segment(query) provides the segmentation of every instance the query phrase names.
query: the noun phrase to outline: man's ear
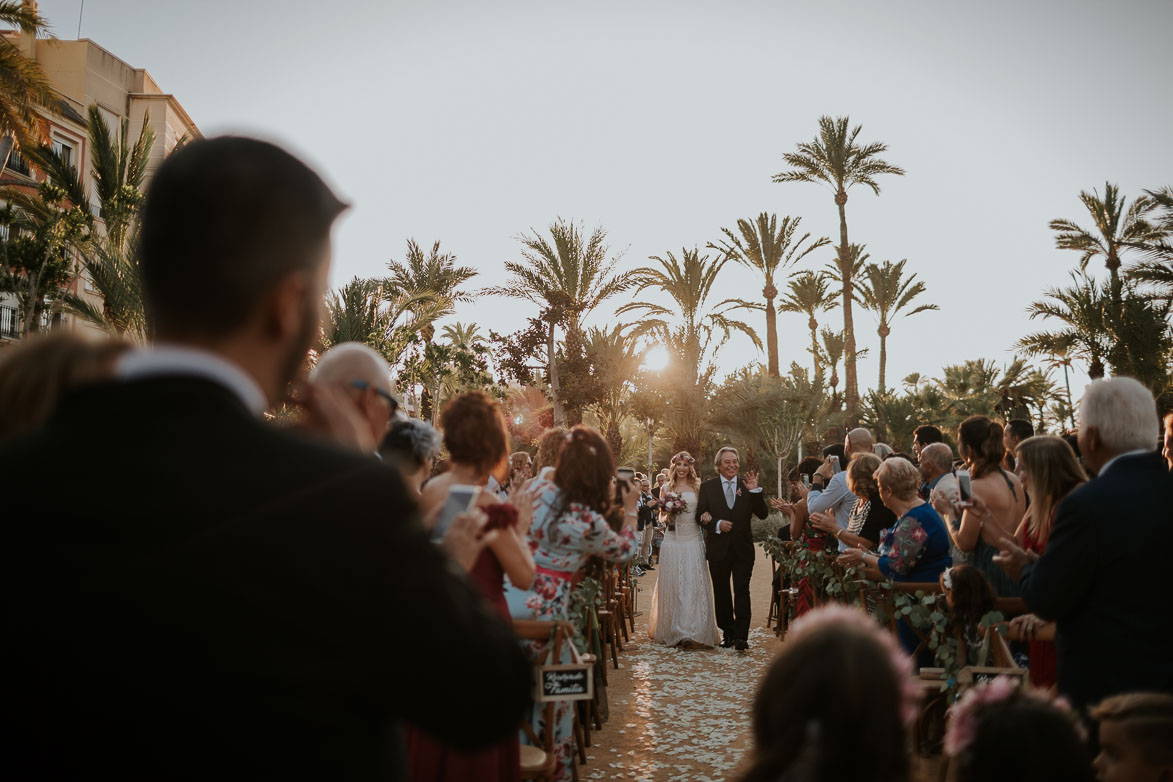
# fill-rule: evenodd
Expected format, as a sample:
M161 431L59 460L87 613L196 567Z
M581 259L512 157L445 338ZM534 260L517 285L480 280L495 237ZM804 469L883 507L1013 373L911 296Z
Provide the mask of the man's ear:
M277 341L284 341L300 333L304 319L304 312L309 284L306 275L300 271L285 276L272 290L268 297L263 326L267 334Z
M1085 436L1086 440L1087 450L1092 452L1097 451L1101 448L1102 441L1097 428L1095 427L1088 427Z

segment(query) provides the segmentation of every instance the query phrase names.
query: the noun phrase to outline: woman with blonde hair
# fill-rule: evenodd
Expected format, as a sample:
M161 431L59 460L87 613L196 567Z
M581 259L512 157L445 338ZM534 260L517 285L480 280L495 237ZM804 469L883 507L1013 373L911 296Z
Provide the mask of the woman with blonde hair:
M86 339L71 333L58 332L43 336L30 337L0 353L0 441L24 432L34 430L46 422L65 393L76 386L112 379L119 358L131 347L130 343L114 338L97 340Z
M1016 467L1025 489L1031 499L1031 505L1015 534L1016 543L1028 551L1043 555L1053 525L1057 506L1072 491L1087 480L1087 475L1068 443L1058 436L1036 436L1021 441L1016 450ZM1033 614L1027 614L1015 618L1012 622L1030 640L1030 677L1033 685L1043 688L1054 686L1057 681L1057 661L1055 645L1052 641L1041 641L1032 639L1047 622Z
M659 556L659 576L654 590L649 621L649 636L655 642L666 645L691 645L714 646L720 641L716 621L711 577L707 566L702 531L695 519L700 482L695 467L695 460L688 452L681 452L672 457L670 477L661 494L661 518L667 527Z

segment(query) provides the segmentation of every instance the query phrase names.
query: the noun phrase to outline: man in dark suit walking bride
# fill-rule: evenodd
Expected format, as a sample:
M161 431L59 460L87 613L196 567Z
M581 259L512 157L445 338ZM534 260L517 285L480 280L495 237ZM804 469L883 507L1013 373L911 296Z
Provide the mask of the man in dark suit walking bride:
M762 489L758 486L759 474L755 471L748 471L744 479L739 477L740 460L737 448L723 447L717 452L714 465L719 475L702 483L699 490L696 519L706 530L706 554L712 579L717 623L724 635L721 647L748 650L748 636L750 617L750 582L755 556L752 533L752 515L765 520L769 512Z

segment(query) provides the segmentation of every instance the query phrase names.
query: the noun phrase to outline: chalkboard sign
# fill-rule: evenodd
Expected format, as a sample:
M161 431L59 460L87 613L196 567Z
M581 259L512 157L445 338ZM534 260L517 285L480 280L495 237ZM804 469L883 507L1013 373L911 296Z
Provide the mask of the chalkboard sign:
M1018 680L1021 687L1026 681L1027 670L1020 668L970 666L962 669L956 679L963 690L979 683L989 683L996 677L1003 676Z
M588 663L574 663L570 664L544 665L535 668L535 684L534 699L539 702L589 700L593 698L593 665Z

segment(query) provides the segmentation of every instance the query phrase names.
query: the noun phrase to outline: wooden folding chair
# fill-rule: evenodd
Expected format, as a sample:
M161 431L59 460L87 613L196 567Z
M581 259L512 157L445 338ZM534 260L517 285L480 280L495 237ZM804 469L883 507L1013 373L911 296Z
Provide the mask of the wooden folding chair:
M531 744L521 744L520 752L521 779L548 782L553 779L557 766L557 759L554 749L555 714L556 702L536 703L537 708L544 710L544 729L542 735L538 736L529 720L524 720L521 727ZM566 622L531 620L513 620L514 635L521 640L546 641L553 644L553 659L559 660L563 641L574 629ZM535 667L544 663L545 654L534 662Z

